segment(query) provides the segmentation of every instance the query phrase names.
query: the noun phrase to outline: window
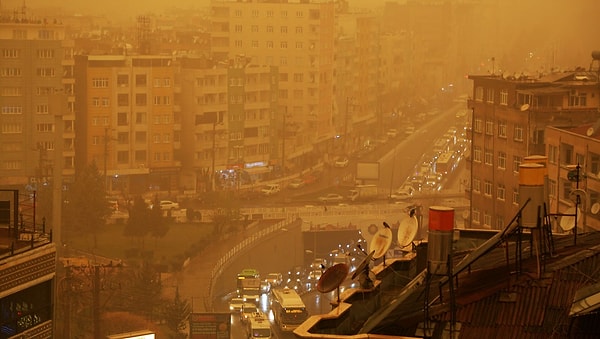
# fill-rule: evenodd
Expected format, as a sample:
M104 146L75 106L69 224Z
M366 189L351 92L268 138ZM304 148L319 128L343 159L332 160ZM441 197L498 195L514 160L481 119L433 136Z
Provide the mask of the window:
M501 169L506 169L506 153L504 152L499 152L498 155L498 168Z
M92 100L92 106L97 107L101 106L100 105L100 98L98 97L93 97Z
M144 163L147 159L146 151L144 150L139 150L135 151L135 161L139 161L137 162L144 161ZM138 166L142 167L146 166L143 163L142 164L138 164Z
M54 68L48 67L44 67L46 68L37 68L36 72L37 76L42 77L54 77L55 75L55 73Z
M302 18L304 15L303 11L297 11L296 13L296 17L298 18Z
M153 135L153 143L157 144L160 143L161 139L160 141L160 134L156 133L154 134Z
M19 123L5 123L3 124L2 125L2 134L18 134L22 133L22 125Z
M496 218L496 229L504 229L505 225L504 218L502 215L497 215Z
M482 160L482 151L480 146L475 146L473 150L473 161L478 162L480 163Z
M522 161L522 157L520 156L513 156L513 172L518 173L519 171L520 165Z
M504 105L504 106L508 105L508 91L503 89L503 90L500 91L500 105Z
M517 205L519 204L519 192L518 188L513 188L512 204Z
M2 91L1 91L0 95L6 97L12 97L21 96L22 94L22 88L20 87L2 87ZM49 87L37 87L36 90L36 94L38 95L42 95L48 93L49 89Z
M303 32L303 27L299 26L297 26L296 29L295 28L297 34L302 34Z
M516 125L514 128L514 141L523 141L523 127L519 125Z
M10 48L6 48L8 49L2 49L2 57L5 58L18 58L20 54L18 49Z
M20 77L21 75L21 68L9 67L7 68L2 68L0 74L0 76L5 77Z
M36 131L39 132L52 132L54 131L54 127L52 123L41 123L36 125Z
M147 83L147 78L146 74L137 74L136 77L136 86L139 87L146 87Z
M485 212L484 215L484 226L491 227L492 217L488 212Z
M484 183L484 195L489 197L490 196L492 195L492 184L491 182L486 180Z
M479 224L480 222L480 210L477 208L473 208L472 222L476 224Z
M480 179L478 178L473 178L473 192L480 193L481 191L480 183L481 183Z
M482 133L483 131L483 121L480 119L475 119L474 124L474 131L478 133Z
M2 106L1 113L4 114L22 114L22 106Z
M41 105L36 105L36 114L49 114L49 106L46 104L39 104Z
M280 44L280 48L284 49L288 47L287 41L281 41Z
M288 30L287 26L281 26L280 29L281 33L287 33L288 31Z
M124 126L128 125L128 120L127 113L123 112L118 112L117 115L117 122L118 126Z
M296 42L296 48L298 49L302 49L303 47L303 43L299 41L300 42Z
M492 88L488 88L486 91L486 102L489 103L494 103L494 89Z
M117 140L118 144L128 144L129 142L129 133L127 132L118 132L117 136Z
M252 17L259 17L259 11L257 10L252 10Z
M303 80L303 74L301 73L294 73L293 78L294 76L294 82L302 82Z
M558 152L557 146L553 145L548 145L548 159L549 163L556 164L557 162L557 150ZM598 173L598 171L593 171L593 173Z
M598 174L600 173L600 155L593 153L590 152L589 158L589 165L590 163L589 169L592 174L599 178Z
M27 39L27 32L26 30L16 29L14 30L13 31L13 39L19 40L22 39Z
M243 46L243 41L241 40L235 40L234 42L234 46L238 48L244 47Z
M563 165L569 165L573 164L573 156L574 150L573 145L568 144L564 143L561 143L560 146L561 153L560 164Z
M497 199L503 201L505 200L505 190L506 190L504 185L503 184L499 184L497 188Z
M252 48L258 48L259 46L259 44L257 40L252 40L251 45Z
M273 41L267 41L266 44L267 48L273 48Z
M50 30L39 30L38 33L38 38L41 40L46 40L53 39L54 35L54 31Z
M273 26L269 25L266 27L266 31L269 33L272 33L273 31Z
M92 81L92 87L95 88L107 88L108 86L108 78L93 78Z
M572 183L569 181L565 179L560 179L561 185L562 194L560 195L561 199L570 201L570 195L572 188Z
M128 106L129 104L129 98L128 94L118 94L117 97L118 102L118 106Z
M493 121L486 120L485 134L489 135L493 135L493 131L494 125Z
M54 50L50 49L38 49L37 52L37 57L42 59L46 59L53 58L54 56Z
M125 164L129 162L129 158L128 151L118 151L117 154L117 162L120 164Z
M483 97L484 93L483 87L477 87L475 90L475 100L478 101L483 101Z
M259 31L258 25L252 25L251 28L251 32L256 33Z
M556 192L557 186L557 185L556 181L552 179L548 179L548 195L552 197L556 197L557 191Z
M485 156L484 154L485 160L485 164L490 166L493 165L493 154L491 150L487 149L485 151Z
M578 92L579 91L572 90L569 97L569 106L578 106L585 107L587 104L587 94Z
M128 86L129 76L125 74L123 75L117 75L117 85L120 87L124 87Z
M240 10L235 10L234 15L237 17L242 17L242 11Z
M281 16L282 18L286 18L288 15L287 11L281 11Z
M506 138L506 131L507 127L506 122L502 121L499 121L498 124L498 137L502 138Z
M146 112L137 112L136 115L136 121L135 119L136 124L146 124L147 121L146 116Z
M242 32L242 25L235 25L234 27L234 31L240 33L238 32Z

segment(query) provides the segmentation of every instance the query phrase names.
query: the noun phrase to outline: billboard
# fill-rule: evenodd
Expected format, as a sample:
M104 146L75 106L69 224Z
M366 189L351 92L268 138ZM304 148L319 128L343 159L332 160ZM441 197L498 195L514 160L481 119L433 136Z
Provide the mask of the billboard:
M358 162L357 164L356 179L363 180L379 180L380 171L378 162Z
M191 313L189 318L190 326L190 339L230 339L231 327L231 313Z

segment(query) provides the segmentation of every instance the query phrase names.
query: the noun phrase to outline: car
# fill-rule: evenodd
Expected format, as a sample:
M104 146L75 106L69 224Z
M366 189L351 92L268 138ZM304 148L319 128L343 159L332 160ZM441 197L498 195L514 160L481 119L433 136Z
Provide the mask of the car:
M292 180L288 183L288 187L294 189L296 189L304 187L306 183L305 182L304 180L300 178L297 178Z
M242 322L246 322L249 318L254 316L254 314L259 312L259 310L256 304L252 303L243 303L240 312L240 317Z
M394 128L390 129L386 132L386 134L387 136L391 138L395 138L398 134L398 133L397 129L392 129Z
M336 159L334 163L334 167L343 168L349 165L349 159L346 157L341 157L337 159Z
M281 285L283 281L283 278L281 273L268 273L265 279L271 286L272 287L277 287Z
M243 298L237 297L233 297L229 302L229 308L231 312L241 312L242 307L244 303L243 300Z
M274 195L280 192L280 185L278 184L268 184L261 190L262 194L267 196Z
M161 200L159 203L160 209L163 210L169 210L178 209L180 208L179 203L168 200Z
M304 176L302 180L303 180L306 185L309 185L317 182L318 181L318 177L314 175L310 174L308 174Z
M333 193L329 193L328 195L322 196L321 196L317 199L322 202L340 202L344 199L343 198L340 194Z
M390 196L390 198L394 200L404 200L412 198L414 189L410 188L401 188L393 192Z

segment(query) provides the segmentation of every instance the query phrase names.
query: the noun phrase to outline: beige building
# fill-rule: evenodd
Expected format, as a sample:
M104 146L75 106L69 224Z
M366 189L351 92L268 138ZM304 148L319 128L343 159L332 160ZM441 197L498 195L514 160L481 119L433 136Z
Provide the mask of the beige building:
M470 76L473 81L473 96L468 102L468 107L472 110L471 147L470 163L471 181L467 194L471 201L470 228L503 229L517 211L519 206L518 174L519 168L525 157L533 155L546 155L546 143L545 130L546 126L570 126L595 122L600 115L598 111L599 105L598 75L596 71L580 69L575 71L554 73L537 77L503 77L498 75ZM549 154L549 163L553 157Z
M29 184L34 184L39 181L46 181L52 176L57 160L64 176L74 176L75 143L74 114L73 42L65 38L65 27L55 21L42 20L27 18L24 13L22 18L12 17L4 17L0 24L0 150L0 185L4 187L14 187L23 188ZM31 185L27 188L35 188Z
M116 193L140 193L150 190L168 191L178 188L178 173L182 164L175 154L180 145L181 117L181 108L174 103L174 69L172 56L140 55L136 56L116 55L83 55L77 57L78 129L79 133L78 154L78 168L94 161L105 177L107 190Z
M220 189L245 184L268 175L283 156L283 150L278 142L279 136L283 133L281 120L273 114L278 105L277 94L278 75L276 67L263 65L248 65L246 58L238 58L229 63L215 63L204 58L182 57L177 59L178 70L175 90L176 103L181 106L182 118L181 158L182 162L182 187L187 190L194 188L198 191L211 190L213 176L216 176L215 188Z
M215 61L226 61L242 55L250 59L250 64L275 66L279 67L279 106L273 113L277 120L289 126L283 138L278 141L280 145L285 146L283 167L287 168L308 161L314 160L314 153L321 157L325 152L334 135L333 125L334 87L334 32L335 26L334 3L330 1L299 1L277 2L259 0L242 2L238 1L214 0L211 4L211 15L210 22L212 56ZM272 130L270 135L277 135L276 130Z
M555 214L573 213L576 200L574 195L577 188L583 190L584 194L579 207L581 213L578 217L578 230L589 231L600 229L600 126L598 122L571 127L546 127L546 137L548 160L548 178L549 212ZM580 179L578 183L569 179L569 172L576 171L576 165L580 165ZM558 226L567 228L571 225L562 223L558 220Z

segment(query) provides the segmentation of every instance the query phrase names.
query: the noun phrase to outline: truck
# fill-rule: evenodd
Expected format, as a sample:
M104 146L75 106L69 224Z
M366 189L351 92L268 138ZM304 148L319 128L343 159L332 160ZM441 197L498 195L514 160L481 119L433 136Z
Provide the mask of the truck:
M261 278L244 278L241 283L241 296L245 302L251 302L256 303L259 301L261 293Z
M355 185L354 189L350 190L350 193L348 197L352 202L357 201L372 200L377 198L379 193L379 189L378 189L377 185L371 185L367 184L365 185Z

